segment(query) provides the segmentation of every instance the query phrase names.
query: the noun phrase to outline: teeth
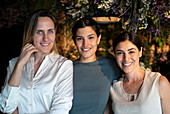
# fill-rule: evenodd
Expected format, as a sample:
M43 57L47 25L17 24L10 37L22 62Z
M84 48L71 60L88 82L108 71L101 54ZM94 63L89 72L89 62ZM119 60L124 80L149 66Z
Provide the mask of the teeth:
M42 45L47 46L49 44L45 44L41 43Z
M124 63L125 66L127 66L131 64L132 63L125 63L127 64Z
M89 50L91 48L86 48L88 49L82 49L85 51Z

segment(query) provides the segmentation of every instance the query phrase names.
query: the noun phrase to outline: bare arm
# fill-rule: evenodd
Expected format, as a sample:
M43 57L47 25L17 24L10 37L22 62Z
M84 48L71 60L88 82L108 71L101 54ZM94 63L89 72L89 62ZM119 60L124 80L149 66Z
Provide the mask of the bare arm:
M166 77L162 76L161 76L159 80L159 91L161 98L162 108L163 114L170 114L170 95L169 97L170 93L170 84Z
M12 73L8 82L9 85L11 86L18 87L20 84L20 80L22 72L22 70L24 66L28 61L30 57L33 52L37 52L38 50L31 44L26 44L23 48L21 52L20 56L16 64Z
M104 114L114 114L112 108L112 102L110 97L109 97L108 101Z

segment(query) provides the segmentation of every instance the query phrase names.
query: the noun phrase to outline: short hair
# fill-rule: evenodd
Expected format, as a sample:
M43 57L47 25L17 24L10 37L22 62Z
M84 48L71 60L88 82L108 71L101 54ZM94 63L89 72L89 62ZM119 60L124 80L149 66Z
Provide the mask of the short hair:
M75 23L72 29L72 34L73 34L72 38L75 42L76 33L79 28L84 28L88 26L92 27L92 28L96 33L98 38L100 34L100 26L99 25L94 19L90 18L82 18L77 21Z
M32 13L32 14L27 20L24 27L23 42L22 47L23 47L28 43L33 43L33 37L36 31L38 20L39 17L49 17L54 23L54 28L56 31L56 20L52 13L49 11L45 9L39 9L35 11ZM54 50L57 54L58 52L57 47L55 43L54 44L53 49L51 50Z
M116 47L118 44L119 43L127 40L131 42L137 47L140 52L142 45L142 44L141 40L138 35L133 32L129 32L125 31L121 33L114 39L113 44L113 51L115 52Z

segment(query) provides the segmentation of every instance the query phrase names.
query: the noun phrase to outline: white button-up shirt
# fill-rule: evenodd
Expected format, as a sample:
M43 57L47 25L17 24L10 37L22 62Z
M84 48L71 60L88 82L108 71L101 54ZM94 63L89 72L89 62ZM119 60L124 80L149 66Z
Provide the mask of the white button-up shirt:
M0 110L3 112L8 113L12 113L18 106L18 112L21 113L45 113L64 114L68 114L72 106L73 92L73 65L71 60L69 60L62 56L57 54L52 53L48 55L47 55L40 66L37 72L34 77L34 57L31 57L30 59L24 67L23 69L19 87L13 87L8 85L8 81L11 74L18 59L19 58L15 58L13 59L9 62L9 66L7 69L7 76L4 87L0 95Z

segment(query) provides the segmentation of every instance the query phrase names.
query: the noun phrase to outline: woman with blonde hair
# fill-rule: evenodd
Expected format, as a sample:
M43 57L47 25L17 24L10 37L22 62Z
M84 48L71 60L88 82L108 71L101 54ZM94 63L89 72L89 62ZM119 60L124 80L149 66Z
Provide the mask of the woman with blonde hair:
M23 43L23 45L20 56L13 59L9 61L9 66L7 69L7 75L4 87L0 95L0 110L5 113L10 113L14 112L23 113L45 113L64 114L68 114L68 113L72 106L73 90L73 82L72 84L73 76L73 68L72 61L68 60L64 57L58 54L55 37L56 28L55 19L49 11L41 9L42 10L35 11L28 20L25 25Z

